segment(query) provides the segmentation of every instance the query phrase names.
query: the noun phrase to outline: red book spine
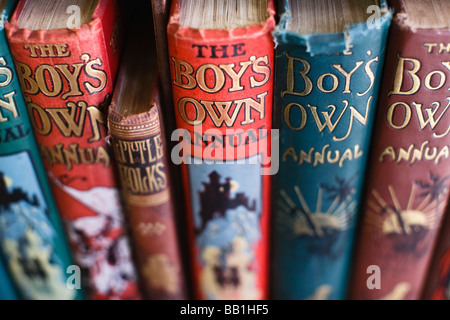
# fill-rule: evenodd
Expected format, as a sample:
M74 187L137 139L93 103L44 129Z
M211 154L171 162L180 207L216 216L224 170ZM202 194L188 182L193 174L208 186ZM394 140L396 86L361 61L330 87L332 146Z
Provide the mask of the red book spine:
M60 212L64 222L76 263L81 269L84 288L92 299L134 299L139 298L134 268L130 255L130 250L124 226L122 209L116 174L107 142L106 112L112 92L120 54L119 36L120 32L117 5L114 1L99 0L91 21L77 29L38 30L20 29L17 21L25 1L21 1L10 23L4 23L9 43L36 137Z
M450 66L448 62L448 48L440 49L450 35L449 30L412 29L401 19L402 15L397 14L391 28L379 101L368 176L365 203L361 211L361 225L355 256L353 261L354 269L351 284L350 299L420 299L426 276L426 272L443 218L449 195L450 171L449 146L450 141L449 130L450 116L447 110L450 106L448 90L449 86Z
M228 30L210 30L189 28L179 25L180 1L173 1L167 32L174 106L177 126L180 130L172 135L172 139L182 139L172 150L172 161L178 162L177 156L182 153L182 159L178 163L182 165L190 237L191 259L193 263L194 291L197 299L267 299L268 293L270 176L261 174L262 159L266 158L270 149L270 134L272 114L274 45L271 33L275 25L273 1L268 1L267 20L260 24Z

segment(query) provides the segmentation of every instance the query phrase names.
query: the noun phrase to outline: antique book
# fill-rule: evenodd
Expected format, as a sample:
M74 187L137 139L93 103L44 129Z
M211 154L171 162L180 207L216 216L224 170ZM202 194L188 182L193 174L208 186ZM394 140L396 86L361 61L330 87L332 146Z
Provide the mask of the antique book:
M448 15L450 4L446 1L425 0L390 1L395 12L387 46L385 67L381 87L366 188L365 203L361 211L361 218L349 297L353 299L381 299L412 300L421 299L426 273L448 201L450 177L449 141L450 115L446 111L450 107L448 78L450 73L448 38L450 34L450 22Z
M186 227L189 233L194 292L196 299L267 299L268 293L270 194L270 174L273 168L270 161L273 85L274 45L271 33L275 27L274 1L177 1L173 1L167 30L170 71L177 130L171 135L171 140L177 142L171 153L171 160L181 167L186 202L187 222Z
M0 251L4 259L4 265L21 298L33 300L76 299L84 297L81 291L67 286L68 277L72 275L67 269L73 262L69 246L38 149L19 84L17 75L8 45L4 28L2 23L0 27L0 218ZM17 2L2 0L0 4L0 9L4 21L9 20ZM0 282L2 289L7 287L6 283Z
M331 2L331 1L292 0L279 2L279 22L275 30L276 54L274 101L274 127L280 130L279 170L273 183L273 209L272 299L344 299L346 295L350 264L367 163L388 31L392 16L388 10L385 2L376 0ZM369 7L378 13L373 17L366 12Z
M119 171L124 201L126 202L126 217L130 230L134 255L144 297L152 300L173 299L184 299L188 297L177 227L177 215L174 204L175 200L172 190L168 162L166 138L161 114L166 111L166 106L161 103L153 24L151 18L150 3L134 5L135 11L126 30L128 35L124 47L124 54L120 67L115 89L109 111L108 122L111 143Z
M450 300L450 220L449 207L445 214L436 244L431 260L426 272L426 278L422 295L420 297L425 300Z
M81 269L82 287L90 299L140 299L137 280L124 220L118 180L110 149L106 141L107 131L106 113L112 93L121 51L121 26L118 5L114 0L85 0L79 1L21 0L10 21L5 24L6 33L33 129L72 251L75 264Z

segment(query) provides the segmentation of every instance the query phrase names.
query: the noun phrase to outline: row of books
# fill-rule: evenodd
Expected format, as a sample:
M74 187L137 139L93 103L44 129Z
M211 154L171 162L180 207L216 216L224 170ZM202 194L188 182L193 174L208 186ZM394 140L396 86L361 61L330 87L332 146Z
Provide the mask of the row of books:
M261 1L153 0L132 2L108 0L3 0L0 53L0 299L215 299L219 300L368 299L448 299L450 288L450 238L449 187L448 98L450 5L440 0L371 0L355 1L269 0Z

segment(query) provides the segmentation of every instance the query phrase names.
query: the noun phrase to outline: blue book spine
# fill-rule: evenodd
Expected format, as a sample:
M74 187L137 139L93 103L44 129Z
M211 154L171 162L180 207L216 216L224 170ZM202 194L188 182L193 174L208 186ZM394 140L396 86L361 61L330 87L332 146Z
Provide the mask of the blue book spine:
M84 295L77 284L81 276L73 264L70 250L58 211L56 207L31 126L25 102L22 95L4 29L4 22L8 20L16 5L17 1L7 1L1 11L0 32L0 253L4 262L4 266L21 299L34 300L63 300L82 299ZM2 280L0 290L7 290Z
M280 19L274 33L276 45L274 104L275 123L280 132L280 168L274 182L272 293L273 299L319 299L340 300L346 298L347 285L360 204L377 101L387 37L392 15L385 3L381 3L380 14L376 20L346 26L342 33L318 34L297 34L285 28L291 16L288 1L281 1L279 11Z

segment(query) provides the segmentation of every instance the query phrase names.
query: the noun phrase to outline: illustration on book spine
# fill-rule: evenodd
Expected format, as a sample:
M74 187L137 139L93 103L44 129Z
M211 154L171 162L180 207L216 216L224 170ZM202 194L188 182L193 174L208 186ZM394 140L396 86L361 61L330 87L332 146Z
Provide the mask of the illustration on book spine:
M25 151L12 155L0 157L0 200L0 236L1 248L7 258L10 271L22 292L24 297L28 299L71 299L75 297L76 291L67 289L66 272L63 263L55 250L55 241L58 236L48 218L48 209L40 189L29 154ZM20 171L14 169L20 166ZM24 174L28 179L23 179Z
M231 164L205 166L193 164L189 166L189 173L191 177L195 177L199 181L194 181L191 187L196 236L196 243L199 248L199 252L196 258L202 266L200 273L200 284L208 299L256 299L262 295L256 287L258 263L254 256L255 248L261 237L260 223L261 213L261 181L255 180L249 181L242 178L244 174L258 176L261 166L257 163L238 166Z

